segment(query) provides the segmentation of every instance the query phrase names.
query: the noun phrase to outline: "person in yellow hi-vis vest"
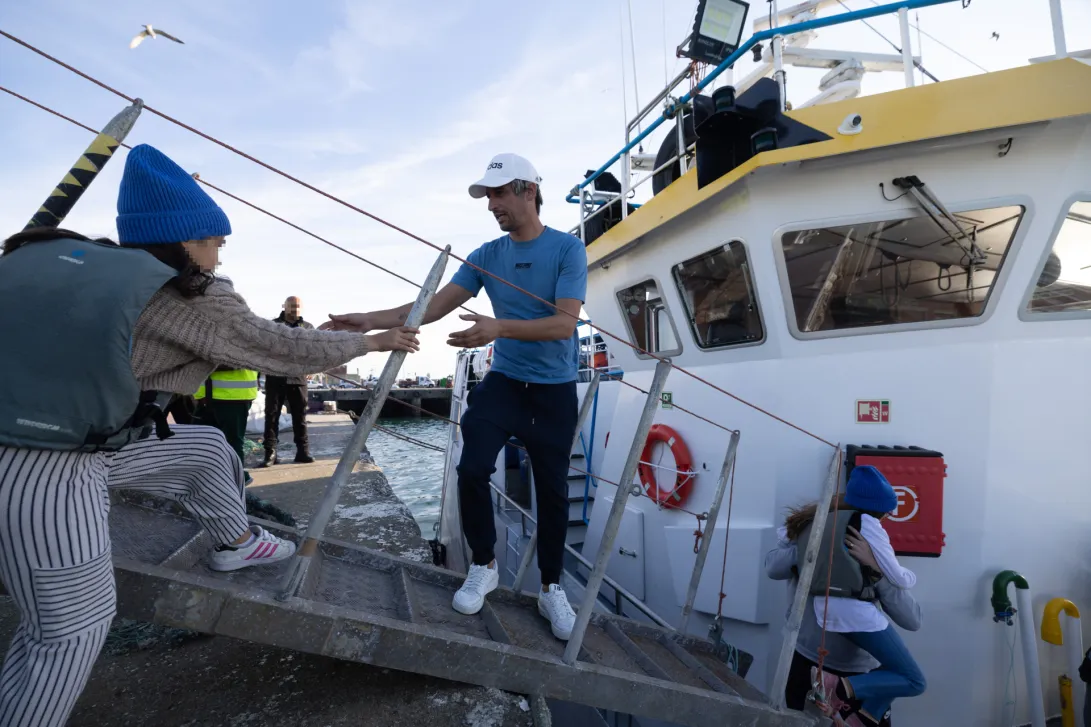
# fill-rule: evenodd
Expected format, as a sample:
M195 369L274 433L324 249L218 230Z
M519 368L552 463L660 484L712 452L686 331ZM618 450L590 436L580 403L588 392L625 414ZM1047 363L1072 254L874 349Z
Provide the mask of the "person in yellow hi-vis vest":
M197 405L194 423L212 426L222 431L229 445L236 453L244 466L244 480L247 485L252 480L245 468L243 444L249 411L258 394L258 372L254 370L236 369L221 366L214 370L195 394Z

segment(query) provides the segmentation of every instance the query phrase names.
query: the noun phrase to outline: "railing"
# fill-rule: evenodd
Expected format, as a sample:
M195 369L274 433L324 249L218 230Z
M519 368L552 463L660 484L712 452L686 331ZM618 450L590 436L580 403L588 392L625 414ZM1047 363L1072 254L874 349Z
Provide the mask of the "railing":
M682 97L667 106L656 119L634 138L629 138L633 125L647 116L660 101L670 99L669 93L685 78L685 73L675 78L661 94L643 109L636 119L627 125L625 146L598 169L575 186L566 197L567 202L580 205L580 223L578 227L582 239L586 239L583 233L586 221L595 215L600 214L607 204L590 216L584 216L588 198L588 187L618 161L622 162L621 192L617 199L621 199L623 219L628 211L625 202L634 186L630 184L630 159L629 152L649 136L667 120L676 119L680 153L669 163L673 163L683 156L684 110L698 94L760 42L774 40L774 53L779 55L780 39L785 36L903 11L950 3L956 0L901 0L884 5L842 13L837 15L768 29L754 34Z
M333 513L345 483L357 464L360 454L394 384L407 352L395 351L390 354L376 385L373 394L360 417L349 442L344 449L319 505L309 522L303 542L294 556L277 597L281 601L286 601L298 594L318 548L318 544ZM423 321L426 310L440 283L450 251L449 245L440 254L431 269L405 322L406 326L419 328Z

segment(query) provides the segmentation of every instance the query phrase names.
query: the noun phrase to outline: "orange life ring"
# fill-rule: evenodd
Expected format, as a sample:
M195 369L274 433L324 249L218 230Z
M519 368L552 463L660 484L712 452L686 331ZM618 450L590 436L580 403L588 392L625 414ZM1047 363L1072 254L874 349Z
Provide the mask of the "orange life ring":
M660 504L667 506L680 506L688 493L688 486L695 476L690 453L685 443L674 429L662 424L654 424L650 429L638 468L639 478L646 495ZM658 486L655 474L655 466L649 464L654 446L660 442L666 444L670 449L675 461L675 468L677 472L673 486L669 489Z

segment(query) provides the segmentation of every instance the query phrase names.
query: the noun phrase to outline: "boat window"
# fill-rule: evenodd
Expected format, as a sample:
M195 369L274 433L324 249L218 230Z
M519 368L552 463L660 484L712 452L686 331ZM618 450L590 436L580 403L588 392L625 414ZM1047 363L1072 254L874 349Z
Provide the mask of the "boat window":
M679 352L681 348L675 326L656 282L650 278L616 293L633 343L640 348L651 353L661 354L671 354Z
M1039 273L1036 284L1028 309L1031 313L1047 313L1091 310L1091 202L1074 202L1068 210L1056 236L1050 253Z
M741 241L732 242L673 266L672 273L684 305L691 329L700 348L713 348L762 341L763 331L745 249Z
M782 236L781 243L797 330L806 333L873 326L934 322L981 316L1025 209L1020 206L1007 206L955 213L961 232L924 216L793 231Z

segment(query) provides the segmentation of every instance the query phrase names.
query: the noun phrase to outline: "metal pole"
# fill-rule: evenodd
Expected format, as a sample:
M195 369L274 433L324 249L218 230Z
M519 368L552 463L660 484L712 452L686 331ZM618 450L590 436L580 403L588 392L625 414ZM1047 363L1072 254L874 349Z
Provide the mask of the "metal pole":
M656 412L659 406L664 385L671 368L670 359L660 359L657 365L615 495L611 510L604 528L594 567L589 575L582 604L578 610L574 626L562 659L566 664L574 665L578 658L583 639L597 599L614 546L626 503L631 492L633 479Z
M620 201L621 207L621 216L622 220L627 219L627 202L631 181L631 155L627 151L622 158L622 164L621 197ZM627 128L625 136L627 146L630 138L630 132Z
M326 488L324 495L308 525L304 541L297 552L276 600L284 601L296 595L318 546L318 539L322 536L337 503L343 486L356 465L367 438L377 419L396 379L407 352L394 350L390 355L362 414ZM448 245L437 258L423 284L404 325L418 328L422 323L429 304L437 289L444 272L450 250Z
M134 103L115 115L95 138L27 224L24 230L41 227L58 227L85 191L112 157L139 117L144 105L142 99L136 99Z
M682 618L679 628L679 633L686 633L696 594L713 536L718 516L735 461L739 439L739 432L732 432L711 507L709 511L704 535L701 541L690 582L686 600L682 612Z
M580 223L579 225L580 239L586 247L587 241L585 226L585 198L588 193L586 189L579 189L580 213Z
M903 7L898 10L898 16L901 34L902 54L906 88L915 86L914 71L914 63L910 33L910 28L907 8Z
M796 591L794 595L788 620L785 626L784 637L771 690L768 695L776 709L785 709L784 693L806 605L809 601L810 589L813 578L820 541L824 534L826 518L818 516L828 512L834 497L839 489L842 451L839 445L832 458L824 491L818 503L809 539L804 551L796 551L801 555L805 555L805 560L800 566Z
M783 66L783 35L777 34L772 39L774 78L778 87L780 109L781 113L786 110L787 99L786 94L786 75ZM773 17L771 31L775 32L779 25L779 12L777 0L771 0Z
M1062 58L1067 56L1067 50L1063 17L1062 13L1061 0L1050 0L1050 8L1051 20L1056 58Z
M582 428L590 412L600 381L600 373L595 369L579 410L573 442L570 450L574 449L579 440ZM513 590L520 593L525 575L537 547L538 531L536 527L523 555L513 585ZM592 350L592 363L593 361L593 348Z
M680 176L685 175L688 170L685 150L686 148L684 130L684 114L685 108L683 104L678 104L676 114L677 145L679 160ZM694 118L694 124L697 119Z

